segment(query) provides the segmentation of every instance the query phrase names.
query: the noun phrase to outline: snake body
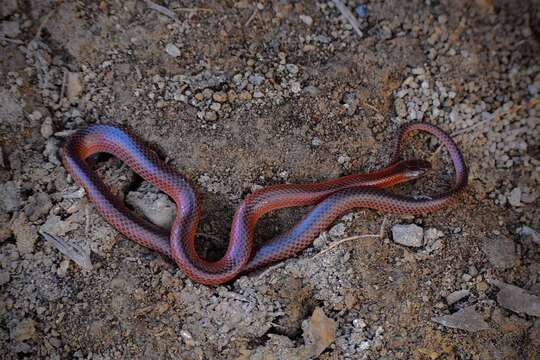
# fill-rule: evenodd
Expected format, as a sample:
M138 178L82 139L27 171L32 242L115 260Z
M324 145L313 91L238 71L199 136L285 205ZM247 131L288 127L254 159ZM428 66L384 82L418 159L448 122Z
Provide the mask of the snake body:
M462 193L467 184L467 169L459 149L450 137L436 126L422 123L414 123L403 126L398 133L392 159L387 167L375 172L351 175L328 181L314 184L285 184L266 187L250 194L242 201L233 218L227 250L221 259L213 262L205 260L198 255L195 246L196 229L200 218L200 204L198 195L191 183L162 160L136 136L126 129L115 125L93 125L78 131L68 139L64 148L63 159L64 166L75 181L86 190L87 196L107 222L127 237L170 258L193 280L208 285L215 285L227 282L241 274L290 257L305 248L340 215L354 208L368 208L390 213L407 214L425 214L449 205ZM170 232L158 227L127 209L123 202L111 193L109 189L91 168L86 160L90 155L101 152L112 154L121 160L143 178L172 198L177 205L177 213ZM389 193L384 188L420 177L431 168L427 161L415 160L399 161L402 139L409 133L417 130L432 134L447 148L454 167L456 180L450 190L426 199ZM293 228L263 244L253 251L253 235L256 222L263 215L273 210L289 207L315 205L313 209Z

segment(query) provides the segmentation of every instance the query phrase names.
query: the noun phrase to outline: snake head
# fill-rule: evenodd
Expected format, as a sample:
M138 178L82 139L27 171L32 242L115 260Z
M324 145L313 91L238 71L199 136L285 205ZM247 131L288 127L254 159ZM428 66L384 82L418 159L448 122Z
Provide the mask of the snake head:
M415 179L423 176L432 169L431 163L427 161L423 160L406 160L402 162L403 170L403 174L409 179Z

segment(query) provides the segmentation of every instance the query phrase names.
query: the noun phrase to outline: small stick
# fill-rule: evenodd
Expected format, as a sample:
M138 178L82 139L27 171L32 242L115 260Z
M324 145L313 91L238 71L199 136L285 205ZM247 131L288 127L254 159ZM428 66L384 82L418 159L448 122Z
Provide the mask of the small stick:
M281 262L267 268L257 276L257 278L261 278L264 277L274 270L282 267L285 265L285 262Z
M366 102L362 104L363 106L367 107L372 110L378 113L381 113L381 111L376 107Z
M65 90L67 82L68 74L68 73L67 69L64 68L62 85L59 99L58 104L59 106L62 102L63 98L65 94Z
M466 133L492 121L492 120L500 118L500 113L501 112L497 111L496 112L492 114L492 115L485 119L476 123L476 124L470 126L456 131L450 134L451 137L454 137L462 135ZM431 156L431 160L433 160L435 156L439 155L438 154L444 146L443 145L439 145L439 146L436 150Z
M181 8L176 8L175 10L183 12L195 12L199 11L204 12L211 12L214 10L207 8L203 8L199 7L189 8L183 7Z
M86 204L85 209L85 229L86 233L89 233L90 231L90 209L88 205L89 204Z
M347 19L357 34L361 37L363 36L362 32L359 27L358 21L357 20L348 8L339 0L333 0L334 3L343 16Z
M43 29L56 10L63 2L63 0L62 0L52 9L48 12L39 26L35 35L32 40L28 43L27 48L29 49L31 44L35 43L40 37Z
M220 242L224 241L220 238L216 236L203 233L198 232L197 231L196 236L200 236L209 239L219 242Z
M158 12L163 15L172 19L176 21L180 21L179 20L175 13L169 9L163 6L157 4L149 0L144 0L148 7L153 10Z
M378 234L370 234L358 235L349 237L333 242L330 246L313 256L312 258L315 258L320 256L328 252L341 244L345 242L361 239L366 238L383 238L384 236L384 232L386 224L386 216L385 216L382 223Z
M258 9L256 5L252 13L246 22L244 26L247 27L255 17L257 13Z
M0 41L4 41L9 42L20 45L20 44L24 44L23 40L22 42L21 40L8 38L1 35L0 36Z

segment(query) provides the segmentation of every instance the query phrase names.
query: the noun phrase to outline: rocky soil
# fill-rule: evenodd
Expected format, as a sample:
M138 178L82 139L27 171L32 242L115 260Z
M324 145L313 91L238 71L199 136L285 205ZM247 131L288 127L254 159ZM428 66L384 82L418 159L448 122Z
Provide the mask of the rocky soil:
M58 359L536 359L540 357L540 49L539 2L531 1L460 0L368 1L113 1L5 0L0 2L0 349L1 359L37 358ZM387 215L360 209L345 215L297 257L240 278L224 286L204 286L190 281L171 261L124 238L102 219L60 163L62 143L74 130L93 123L118 123L133 129L177 170L193 180L202 197L203 213L198 239L200 254L217 260L226 248L231 216L245 195L265 185L319 181L384 167L390 157L392 140L400 125L412 121L431 122L451 133L462 150L470 169L468 193L454 207L421 217ZM93 167L129 206L162 227L168 227L176 209L169 198L143 181L114 157L96 156ZM425 136L408 140L406 156L430 159L435 170L427 177L399 187L395 191L417 195L435 194L449 187L453 176L447 154ZM289 209L265 216L257 230L257 242L265 241L291 227L308 209Z

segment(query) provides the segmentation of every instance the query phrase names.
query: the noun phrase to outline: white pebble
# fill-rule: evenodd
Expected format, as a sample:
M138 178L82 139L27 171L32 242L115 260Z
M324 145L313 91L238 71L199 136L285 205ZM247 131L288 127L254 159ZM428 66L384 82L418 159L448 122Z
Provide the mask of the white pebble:
M181 55L180 51L177 46L171 43L170 43L166 45L165 50L170 56L177 57Z

